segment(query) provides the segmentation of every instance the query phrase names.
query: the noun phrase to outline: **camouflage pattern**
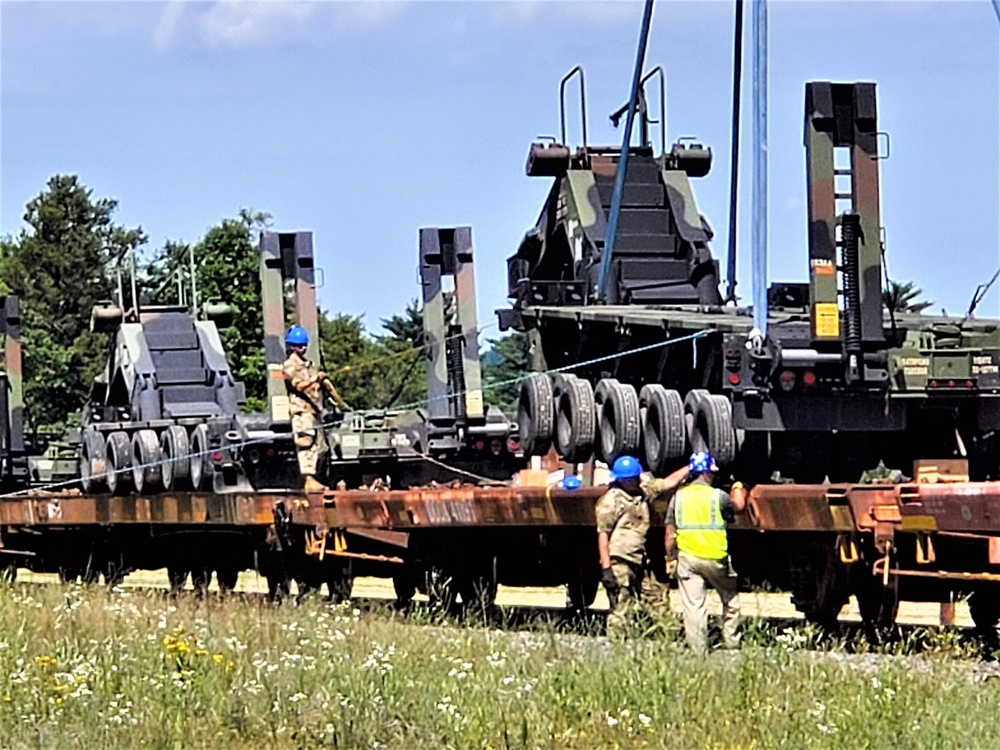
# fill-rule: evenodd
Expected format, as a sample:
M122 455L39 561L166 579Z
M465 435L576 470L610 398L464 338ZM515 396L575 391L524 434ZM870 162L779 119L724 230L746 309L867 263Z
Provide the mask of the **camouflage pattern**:
M842 213L856 213L860 220L859 265L860 277L861 337L864 342L884 343L882 312L882 249L879 204L879 166L875 83L838 84L825 82L806 83L804 143L807 157L810 284L813 340L818 343L841 338L842 326L839 320L837 267L842 264L837 252L838 244L836 228Z
M649 503L645 495L633 496L618 487L611 487L598 501L595 508L598 533L609 533L609 550L612 560L624 561L642 567L645 557L646 538L650 527L650 510Z
M424 333L426 349L429 404L427 410L431 419L458 415L475 420L482 419L484 411L478 343L478 332L473 261L473 250L470 227L422 228L419 234ZM452 276L454 286L450 292L445 290L443 280Z
M0 460L0 483L7 486L20 484L27 479L27 468L25 456L23 378L20 333L20 314L18 298L12 295L0 296L0 334L3 338L3 361L0 365Z
M284 379L283 368L286 355L284 341L286 330L296 324L305 329L309 336L309 344L305 356L310 360L319 362L318 308L315 287L315 273L311 232L286 233L266 231L261 233L259 244L261 263L260 269L265 343L265 359L268 370L268 403L272 422L278 424L290 422L288 394Z
M302 476L316 476L320 459L327 445L323 433L323 391L321 383L322 373L309 361L293 351L284 362L282 370L286 381L293 438L296 448L300 472Z
M644 574L643 568L639 565L622 562L613 561L611 568L618 586L617 598L607 617L607 634L610 639L621 640L627 635L630 626L636 617L644 611L645 607L642 589Z
M689 179L709 173L712 151L697 144L677 144L657 155L649 138L649 116L643 103L638 112L643 145L630 153L611 269L612 282L606 301L610 304L623 303L720 305L717 265L708 247L713 233L698 209ZM516 254L508 259L508 295L521 306L557 304L588 305L597 301L598 271L604 247L607 217L621 149L585 145L572 154L568 145L535 143L530 146L527 168L528 176L553 177L554 182L534 228L525 235Z

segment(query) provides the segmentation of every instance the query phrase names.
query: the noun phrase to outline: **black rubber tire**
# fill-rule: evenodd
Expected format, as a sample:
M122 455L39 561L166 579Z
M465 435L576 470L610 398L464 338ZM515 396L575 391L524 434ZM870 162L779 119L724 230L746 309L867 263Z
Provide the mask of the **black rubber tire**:
M567 463L584 463L593 456L596 422L596 418L593 389L589 382L574 375L567 375L561 377L554 390L555 420L555 439L557 451Z
M404 608L410 606L417 590L416 582L418 575L404 563L392 577L393 587L396 598L395 603L397 607Z
M684 417L684 404L677 390L667 389L659 384L647 384L640 390L639 399L644 448L647 468L656 475L662 476L676 462L686 457L687 452L687 441Z
M897 634L895 623L899 608L898 577L891 577L888 586L883 586L882 577L873 575L869 565L855 565L855 581L853 587L867 640L873 645L879 645L894 639Z
M115 431L108 435L106 447L108 459L108 469L107 482L109 491L116 495L126 495L131 491L133 483L132 472L132 443L127 433L123 431Z
M191 432L189 458L190 482L191 488L195 491L200 491L206 489L212 474L212 468L208 451L208 425L199 423Z
M639 398L633 386L620 383L617 379L609 378L600 380L594 392L597 418L597 429L596 452L599 458L609 464L622 455L636 455L640 448L642 432Z
M161 469L161 477L163 486L166 491L185 489L189 486L190 474L190 446L188 434L184 427L177 425L173 425L166 428L160 436L160 449L163 461Z
M702 389L692 389L685 395L683 404L684 408L684 420L687 439L691 453L710 450L707 438L703 431L699 430L698 421L698 413L701 402L710 395L709 391Z
M140 429L133 434L132 443L132 473L133 481L137 494L154 493L162 489L162 456L158 437L153 429Z
M90 429L84 429L82 436L80 468L81 482L84 492L90 494L97 494L107 491L107 474L108 464L106 443L102 434L96 430Z
M546 373L532 373L521 382L517 419L521 449L524 456L546 455L551 447L554 421L552 384Z
M720 395L710 394L700 399L698 403L695 422L697 428L703 435L709 450L719 467L730 464L736 458L736 437L732 422L732 407L728 398Z

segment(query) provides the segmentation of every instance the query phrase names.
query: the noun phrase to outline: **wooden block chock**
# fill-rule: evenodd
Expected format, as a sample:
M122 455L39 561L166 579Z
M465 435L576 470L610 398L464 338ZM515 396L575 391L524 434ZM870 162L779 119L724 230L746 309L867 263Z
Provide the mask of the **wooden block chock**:
M968 482L969 478L968 459L919 459L914 462L913 478L916 483L939 483Z

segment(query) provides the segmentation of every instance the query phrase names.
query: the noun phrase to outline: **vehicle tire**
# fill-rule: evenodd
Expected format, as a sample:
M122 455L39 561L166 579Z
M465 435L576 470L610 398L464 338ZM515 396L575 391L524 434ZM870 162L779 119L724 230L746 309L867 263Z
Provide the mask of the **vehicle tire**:
M646 384L640 391L639 400L646 464L647 468L656 475L661 476L677 461L684 458L687 452L687 443L684 416L684 403L676 390L668 389L659 384Z
M212 474L212 468L209 455L208 434L208 425L203 423L196 426L191 432L189 458L190 482L192 489L197 492L207 488Z
M622 455L634 455L639 452L642 430L639 398L633 386L621 383L615 379L609 378L600 380L594 393L597 417L597 456L609 464Z
M394 592L396 597L395 604L398 608L406 608L410 606L417 590L416 581L416 574L404 564L393 576L392 580Z
M698 428L698 412L701 402L710 395L709 391L702 389L692 389L685 395L683 404L685 429L690 452L709 451L708 441L703 431Z
M573 375L563 375L554 390L555 424L556 449L567 463L582 463L588 461L593 455L596 421L593 389L589 382Z
M161 435L160 442L160 448L163 461L161 471L163 487L168 491L184 489L188 486L190 475L190 446L188 434L184 427L177 425L173 425L166 428Z
M156 434L152 429L139 429L132 437L132 472L133 482L137 493L154 493L160 490L162 486L162 455L160 449L160 444Z
M895 624L899 606L898 585L898 577L892 576L888 586L883 586L882 577L873 575L871 567L867 565L856 565L854 590L866 637L871 645L878 645L895 638L897 634Z
M736 458L736 438L732 423L732 408L729 399L725 396L709 394L699 399L695 420L696 430L701 433L709 451L720 466L730 464Z
M97 430L85 429L82 436L80 468L81 482L85 493L101 493L107 491L107 482L108 460L105 439Z
M517 418L521 450L525 456L544 455L551 448L554 418L553 411L553 395L551 382L547 374L535 372L529 375L521 384Z
M115 431L108 436L106 446L108 461L107 485L110 492L116 495L126 495L132 488L132 443L127 433L123 431Z

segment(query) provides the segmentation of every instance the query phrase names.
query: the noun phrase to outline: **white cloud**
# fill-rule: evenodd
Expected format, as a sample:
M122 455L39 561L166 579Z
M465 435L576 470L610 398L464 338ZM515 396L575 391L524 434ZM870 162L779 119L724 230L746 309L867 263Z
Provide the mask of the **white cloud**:
M165 49L171 45L178 31L184 13L185 3L180 0L172 0L166 4L154 31L153 41L155 46L160 49Z
M212 3L195 3L182 0L171 0L163 10L153 36L153 42L159 50L171 47L183 37L188 36L207 46L241 48L331 33L345 33L382 26L399 16L410 3L397 1L365 0L350 2L324 2L305 0L218 0Z
M237 47L253 46L270 38L297 35L305 30L306 24L316 8L316 4L287 0L280 2L256 2L241 0L220 0L198 19L199 35L207 44Z

